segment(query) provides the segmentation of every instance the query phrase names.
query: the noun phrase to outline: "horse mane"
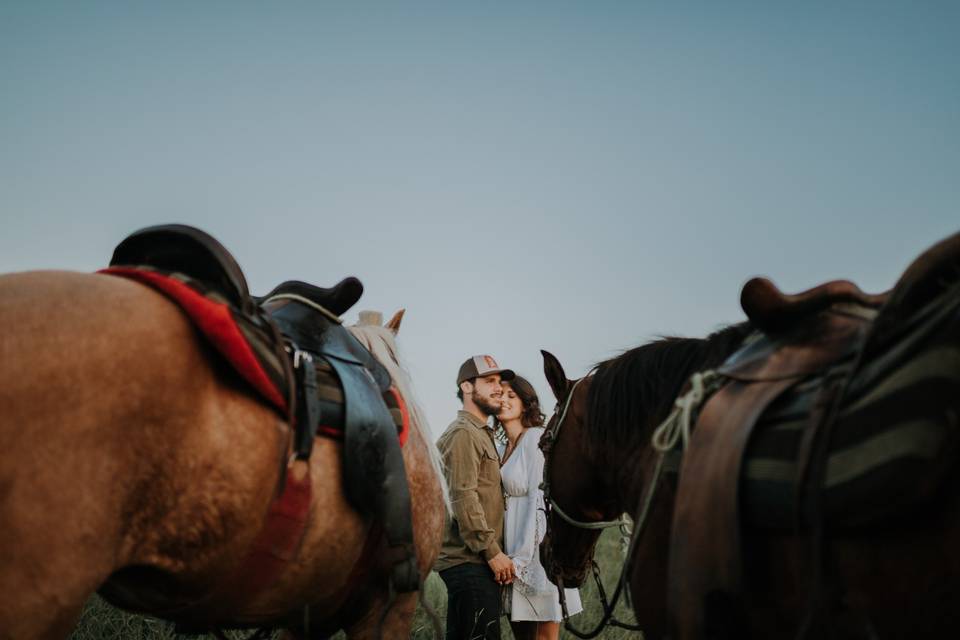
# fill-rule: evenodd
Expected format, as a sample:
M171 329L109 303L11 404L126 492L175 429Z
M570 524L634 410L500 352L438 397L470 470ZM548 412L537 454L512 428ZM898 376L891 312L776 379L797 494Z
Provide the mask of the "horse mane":
M650 428L663 420L667 416L683 386L694 372L718 366L734 351L753 330L749 322L727 326L703 338L665 337L626 351L620 355L595 365L588 396L588 432L587 447L615 446L619 449L633 449L642 445L649 436Z
M445 506L450 514L450 504L449 491L442 468L442 460L438 449L429 436L430 430L424 413L413 391L413 386L408 373L401 363L401 359L393 331L377 324L361 324L346 327L353 335L387 370L407 406L412 428L416 429L423 437L428 449L431 463L440 482Z

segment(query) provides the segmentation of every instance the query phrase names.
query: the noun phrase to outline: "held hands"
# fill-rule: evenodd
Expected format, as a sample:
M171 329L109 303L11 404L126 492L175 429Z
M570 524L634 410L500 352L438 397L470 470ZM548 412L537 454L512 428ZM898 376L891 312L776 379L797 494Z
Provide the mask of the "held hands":
M515 575L515 568L511 559L502 551L488 561L489 566L493 572L497 583L502 585L511 584Z

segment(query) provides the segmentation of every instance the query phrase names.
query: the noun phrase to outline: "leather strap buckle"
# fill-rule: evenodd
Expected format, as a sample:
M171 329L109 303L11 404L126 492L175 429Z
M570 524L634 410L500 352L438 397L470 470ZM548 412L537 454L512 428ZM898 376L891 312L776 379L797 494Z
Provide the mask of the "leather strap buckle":
M308 352L301 350L292 344L293 366L298 383L297 402L297 415L295 437L295 457L299 460L306 460L310 457L320 418L317 391L318 387L313 355Z

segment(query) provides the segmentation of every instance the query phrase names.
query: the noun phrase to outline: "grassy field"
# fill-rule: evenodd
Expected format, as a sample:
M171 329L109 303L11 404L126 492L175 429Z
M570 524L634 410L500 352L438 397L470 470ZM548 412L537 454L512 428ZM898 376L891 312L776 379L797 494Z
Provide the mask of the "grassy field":
M79 623L70 640L157 640L187 638L174 633L172 624L156 619L132 615L112 607L95 595L87 604ZM597 557L603 572L607 593L611 596L623 557L619 545L618 534L614 531L606 531L598 544ZM592 628L599 620L602 613L597 594L592 582L580 591L585 609L583 613L573 618L579 629ZM446 607L446 592L443 583L435 573L431 573L426 582L426 599L444 620ZM420 640L433 638L432 626L425 611L418 609L411 637ZM636 638L638 634L632 634L622 630L607 628L600 638L610 639ZM632 621L632 616L627 608L621 603L619 619ZM503 620L503 639L512 638L508 623ZM252 632L234 633L228 632L228 637L239 639L244 638ZM564 630L560 638L576 638ZM342 633L335 638L344 638Z

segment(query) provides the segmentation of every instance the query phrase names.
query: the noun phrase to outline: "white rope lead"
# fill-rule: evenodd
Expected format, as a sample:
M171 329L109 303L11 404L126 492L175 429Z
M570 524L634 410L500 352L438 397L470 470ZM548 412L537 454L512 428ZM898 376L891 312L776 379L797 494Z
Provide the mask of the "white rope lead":
M714 370L694 373L690 379L690 388L688 392L680 396L675 400L674 407L670 414L655 430L651 439L652 444L655 450L662 454L674 449L679 442L683 443L681 449L686 449L689 442L694 412L698 411L705 398L718 388L722 377Z

